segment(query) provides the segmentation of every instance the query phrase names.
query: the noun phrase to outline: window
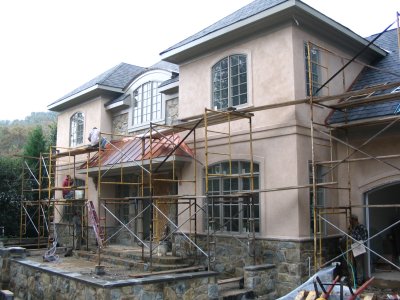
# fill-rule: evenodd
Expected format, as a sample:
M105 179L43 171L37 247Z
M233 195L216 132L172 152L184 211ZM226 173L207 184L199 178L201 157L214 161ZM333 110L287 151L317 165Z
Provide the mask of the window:
M316 187L316 202L317 214L320 214L322 212L320 209L325 207L326 199L326 190L322 187ZM321 165L316 165L315 172L315 184L326 182L329 172L329 168ZM310 191L310 224L311 234L315 233L314 232L314 204L313 193L313 189L311 186ZM310 161L309 166L309 181L311 185L313 183L312 172L312 164ZM322 222L322 227L320 230L320 222L317 222L317 232L325 232L325 222Z
M225 109L229 107L234 107L247 104L248 100L247 89L247 57L244 55L232 55L221 60L212 67L212 108L219 110Z
M148 124L151 122L155 122L160 121L164 119L163 113L162 96L158 91L158 86L161 82L151 81L142 85L133 92L133 111L132 126L138 126Z
M312 92L314 96L321 94L319 90L318 92L316 91L322 86L321 79L320 51L314 46L310 45L310 58L311 70ZM306 88L307 96L310 96L310 84L309 69L308 52L308 48L306 43L305 46L305 56L306 84Z
M247 161L233 161L217 163L208 168L208 185L209 195L226 195L233 194L237 192L242 192L251 191L251 173L250 169L251 163ZM250 206L251 202L249 197L237 198L238 197L227 198L214 198L214 203L208 201L208 210L209 216L214 216L216 231L224 231L242 233L251 232L250 213ZM260 215L259 210L259 196L257 192L253 199L253 214L255 231L259 232ZM259 165L254 163L253 166L253 191L259 190Z
M80 112L78 112L73 115L72 116L70 120L70 147L75 147L81 144L83 144L84 122L84 114Z

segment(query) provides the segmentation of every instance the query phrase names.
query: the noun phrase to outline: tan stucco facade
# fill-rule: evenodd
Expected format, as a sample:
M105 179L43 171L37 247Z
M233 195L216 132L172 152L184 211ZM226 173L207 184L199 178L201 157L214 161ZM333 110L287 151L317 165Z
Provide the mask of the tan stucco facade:
M247 55L248 103L248 108L306 98L304 45L308 41L344 56L352 56L337 49L325 39L321 39L292 25L292 22L267 30L256 35L193 59L180 66L180 95L179 110L181 119L198 114L211 106L211 69L214 64L226 56L239 53ZM254 112L253 122L253 160L260 165L260 190L268 190L276 188L309 185L309 161L311 161L310 114L310 107L306 104ZM287 238L298 239L310 237L310 197L308 188L271 192L261 192L260 197L260 236L268 238ZM236 143L232 147L232 159L249 160L248 152L249 136L246 132L247 120L231 122L231 130ZM348 89L362 69L360 64L352 64L329 84L329 89L324 89L322 95L340 94ZM321 50L321 64L326 66L323 76L323 82L335 73L344 63L342 59ZM213 152L226 152L227 139L215 134L208 137ZM323 122L331 110L318 107L314 109L315 121ZM320 146L316 151L316 160L329 160L329 147ZM205 157L201 142L197 144L199 157ZM224 160L220 155L210 159L209 164ZM317 137L318 143L329 145L326 137ZM198 178L204 178L204 168L198 167ZM196 190L201 194L205 191L200 180ZM227 125L220 125L213 128L217 131L225 131ZM199 142L203 135L203 130L198 130ZM202 223L203 218L197 220ZM180 187L183 192L186 188Z

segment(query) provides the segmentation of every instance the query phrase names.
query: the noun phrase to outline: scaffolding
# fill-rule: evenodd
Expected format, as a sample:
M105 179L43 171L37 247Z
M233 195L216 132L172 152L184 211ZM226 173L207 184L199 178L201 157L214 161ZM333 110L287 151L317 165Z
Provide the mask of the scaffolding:
M101 133L103 138L109 141L104 149L100 149L98 153L87 162L87 167L92 177L97 171L98 213L99 226L104 229L101 245L105 247L123 231L128 232L142 249L142 259L147 252L150 258L150 270L152 266L152 258L164 242L179 235L187 245L186 251L196 259L198 255L205 256L211 270L215 257L216 234L223 229L223 226L216 228L212 209L214 202L229 201L244 203L248 213L248 218L249 235L250 244L253 245L255 240L253 212L253 167L251 137L252 139L251 122L252 114L233 111L220 112L206 109L203 115L172 126L151 123L149 129L139 136L129 136ZM230 122L243 119L248 121L250 141L247 156L250 163L247 173L233 175L232 170L232 146ZM246 178L249 183L248 192L231 195L212 195L208 191L208 180L214 176L222 176L226 178ZM213 156L223 156L228 158L230 172L223 174L209 173L208 160ZM226 153L212 152L208 143L210 134L221 136L227 140L228 149ZM197 241L199 213L205 213L208 225L207 242L204 248ZM197 132L200 128L204 128L204 133L200 139L204 145L205 164L199 157ZM205 171L205 195L197 190L202 181L198 179L199 164ZM182 164L191 164L190 171L182 175ZM214 130L214 127L219 125L228 128L226 132ZM186 185L185 193L178 194L178 185ZM148 218L149 230L145 233L144 218ZM101 265L101 247L98 247L98 265ZM128 216L117 212L122 205L125 212L129 212ZM117 187L111 196L109 192L111 187ZM116 192L123 187L125 192ZM115 226L109 222L115 222L119 227ZM184 142L191 144L190 149ZM113 141L111 137L118 137Z
M60 178L63 174L71 174L74 179L76 178L76 171L77 167L82 161L75 159L87 153L89 159L92 149L85 147L73 149L61 147L51 146L49 153L41 153L39 157L22 156L22 184L20 218L20 244L27 246L34 246L28 245L22 241L29 234L28 229L33 230L37 236L36 248L50 247L56 241L59 224L65 223L67 230L67 235L72 237L71 244L66 244L67 247L76 248L75 242L79 239L75 235L77 231L82 233L80 239L88 241L87 220L87 211L84 203L88 200L83 197L88 195L88 174L84 174L81 180L85 183L79 186L75 184L69 187L64 187ZM73 219L74 214L79 214L80 231L74 228ZM63 199L62 192L65 188L72 192L73 196L69 199Z

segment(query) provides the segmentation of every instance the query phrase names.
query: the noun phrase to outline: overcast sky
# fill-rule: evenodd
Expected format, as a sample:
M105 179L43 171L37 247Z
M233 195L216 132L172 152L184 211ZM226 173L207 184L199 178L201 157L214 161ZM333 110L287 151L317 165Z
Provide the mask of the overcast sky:
M249 0L118 0L5 0L0 2L0 73L1 99L0 120L23 119L32 112L46 111L48 105L77 87L121 62L147 67L160 60L159 55L161 51L208 26L252 1ZM400 11L400 0L367 1L363 0L303 0L309 5L361 35L366 36L383 31L388 25L396 19L396 11Z

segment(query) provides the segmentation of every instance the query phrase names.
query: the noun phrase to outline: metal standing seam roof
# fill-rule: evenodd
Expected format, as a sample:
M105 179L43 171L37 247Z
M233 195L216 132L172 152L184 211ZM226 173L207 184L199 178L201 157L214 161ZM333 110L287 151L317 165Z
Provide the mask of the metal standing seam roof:
M351 89L351 91L359 90L368 87L384 83L392 83L400 81L400 68L399 49L397 43L397 28L386 32L378 39L374 43L388 52L388 55L378 60L371 65L378 69L374 69L365 67ZM359 120L393 115L397 113L398 106L400 105L400 97L399 100L395 100L384 102L380 102L372 104L360 106L348 109L346 112L336 110L327 120L327 124L332 124ZM382 94L387 94L395 90L392 88L375 93L374 96ZM374 34L366 39L371 40L378 35ZM386 73L384 70L390 71Z
M136 136L113 141L107 144L104 150L97 153L88 163L88 168L99 167L99 164L104 167L111 166L118 164L128 164L134 162L141 162L141 160L146 160L167 157L181 141L181 138L177 135L170 135L170 136L158 138L153 138L150 146L150 139ZM195 157L193 152L183 141L174 153L175 156L186 157ZM79 169L86 169L86 163L79 167Z

